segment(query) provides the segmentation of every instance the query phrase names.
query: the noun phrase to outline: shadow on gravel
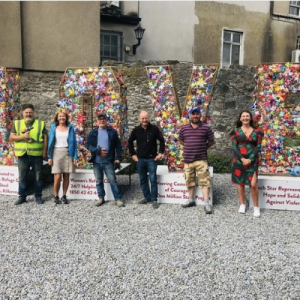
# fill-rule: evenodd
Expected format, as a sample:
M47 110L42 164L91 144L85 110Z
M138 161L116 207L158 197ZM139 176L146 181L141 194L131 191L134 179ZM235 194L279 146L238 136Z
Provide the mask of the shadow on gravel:
M224 204L226 199L226 195L225 191L221 188L214 188L213 193L213 205L216 206Z
M231 183L230 179L229 174L225 173L227 174L218 174L214 175L213 182L213 205L216 206L224 204L231 193L232 193L235 188ZM226 177L226 179L225 180L221 177ZM228 176L228 181L227 179Z
M31 182L31 179L28 183L27 190L26 189L27 196L34 195L34 184L33 179ZM51 185L53 188L53 182L44 182L43 185L43 190L50 187Z

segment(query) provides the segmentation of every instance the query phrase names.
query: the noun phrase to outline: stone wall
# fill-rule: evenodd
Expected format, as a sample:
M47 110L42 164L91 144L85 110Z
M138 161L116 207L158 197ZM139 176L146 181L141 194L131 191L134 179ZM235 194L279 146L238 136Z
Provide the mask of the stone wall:
M211 125L215 134L216 142L215 149L227 149L231 148L231 143L229 139L229 133L238 117L239 112L243 109L250 109L252 102L252 98L254 87L254 82L253 77L255 73L255 67L239 66L232 66L228 69L220 69L211 104L210 114L212 119ZM146 70L145 66L171 65L173 72L173 77L181 108L183 108L191 74L193 63L180 63L176 61L141 61L129 63L119 63L112 61L106 61L103 65L111 66L123 74L125 82L128 88L128 122L130 130L138 124L138 114L141 109L148 110L152 120L154 117L149 90ZM46 121L48 129L56 110L56 104L59 100L58 87L63 74L62 72L53 73L31 72L20 72L21 84L21 93L20 98L22 103L33 103L36 108L36 114L42 119Z
M211 113L212 123L211 125L214 131L216 142L217 140L216 147L222 149L231 148L231 141L229 138L229 133L233 127L234 128L240 112L241 110L246 109L250 110L253 102L252 98L255 85L254 81L255 67L237 66L232 66L228 69L220 69L211 104Z
M39 118L46 121L48 129L53 118L57 108L56 105L59 100L59 89L58 89L60 81L64 73L62 72L53 73L51 72L20 72L20 103L32 103L35 108L35 115Z

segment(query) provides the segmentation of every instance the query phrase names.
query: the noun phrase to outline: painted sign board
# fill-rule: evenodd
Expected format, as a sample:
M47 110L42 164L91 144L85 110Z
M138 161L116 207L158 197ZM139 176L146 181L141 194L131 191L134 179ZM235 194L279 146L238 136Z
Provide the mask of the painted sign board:
M96 180L92 169L76 169L75 173L70 173L70 183L68 191L66 196L70 199L98 200L98 197L96 187ZM114 197L112 193L110 185L108 182L107 178L104 173L104 188L106 193L105 200L106 201L114 200ZM131 163L121 163L121 170L116 170L116 174L117 173L129 167ZM62 182L61 187L59 197L62 197Z
M292 210L300 210L300 177L280 176L275 176L259 175L258 178L259 200L259 207L266 209ZM250 193L250 207L253 207L253 203L252 198Z
M98 199L96 188L96 181L92 169L76 169L75 173L70 173L70 183L68 192L66 196L70 199L87 199L94 200ZM18 175L19 175L17 166L0 166L0 194L9 195L18 195ZM114 198L109 184L107 180L106 176L104 176L104 185L106 192L105 200L114 200ZM121 163L121 170L116 170L116 174L117 173L129 167L131 163ZM61 186L59 197L62 197L62 183Z
M0 194L7 195L18 195L18 173L18 167L16 166L1 166L0 169Z
M165 203L184 204L189 198L188 191L185 184L185 180L182 172L169 172L167 166L158 166L157 172L158 188L158 203ZM204 205L204 200L201 188L197 186L195 189L195 199L196 205ZM210 197L209 202L212 206L213 202L213 167L209 167L209 170L211 178L211 185L209 197Z

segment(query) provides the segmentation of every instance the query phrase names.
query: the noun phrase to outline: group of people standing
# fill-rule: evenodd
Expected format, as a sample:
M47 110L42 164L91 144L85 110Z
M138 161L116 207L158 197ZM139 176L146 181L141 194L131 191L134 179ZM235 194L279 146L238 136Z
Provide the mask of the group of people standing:
M54 204L68 204L69 202L66 196L68 190L70 173L74 172L78 160L76 136L74 128L70 122L68 113L62 110L57 112L51 125L49 135L44 122L34 118L34 108L32 104L24 104L22 108L23 119L14 121L9 140L15 144L15 154L18 158L19 182L19 196L16 205L26 202L29 169L32 168L34 180L34 191L36 203L43 204L42 194L43 184L42 172L43 160L47 160L54 175ZM215 144L213 131L209 126L201 121L201 111L197 106L189 111L190 123L182 126L180 130L179 139L183 147L184 169L183 173L190 198L181 207L187 208L195 205L195 188L197 184L196 178L202 191L204 199L204 210L206 214L212 214L212 208L209 202L210 178L207 153L207 149ZM245 184L250 186L254 207L254 216L259 218L260 214L258 202L258 188L257 183L259 156L263 134L254 123L250 111L244 110L240 114L235 127L230 133L233 145L232 172L232 183L238 184L238 195L240 203L239 212L244 214L246 210L245 199ZM164 138L159 128L150 122L148 111L142 110L139 115L140 125L135 127L131 132L128 142L129 153L136 165L141 187L144 197L137 203L142 204L151 203L154 209L158 209L157 165L159 160L163 159L165 148ZM97 126L89 132L85 146L92 154L90 161L93 165L93 169L98 197L96 207L105 204L104 172L111 187L117 207L124 206L118 186L115 173L115 165L119 165L122 159L122 146L116 130L109 125L107 113L103 112L97 116ZM58 197L62 180L62 198ZM147 181L149 175L150 187Z

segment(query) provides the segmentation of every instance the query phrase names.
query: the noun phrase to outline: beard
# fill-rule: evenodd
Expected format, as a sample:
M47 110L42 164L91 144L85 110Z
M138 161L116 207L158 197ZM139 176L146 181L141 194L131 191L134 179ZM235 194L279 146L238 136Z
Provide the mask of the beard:
M28 124L33 122L33 118L29 117L25 117L27 118L24 118L25 123L27 123Z
M191 121L191 123L195 124L199 124L200 120L200 118L192 118Z

